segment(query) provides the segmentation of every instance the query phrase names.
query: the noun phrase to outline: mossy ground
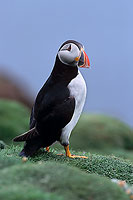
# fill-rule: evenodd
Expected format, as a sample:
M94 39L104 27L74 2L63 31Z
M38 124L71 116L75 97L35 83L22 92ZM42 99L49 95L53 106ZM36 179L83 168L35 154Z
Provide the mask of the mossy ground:
M58 199L62 200L71 199L76 200L81 199L86 200L90 199L101 200L109 199L108 200L130 199L128 197L120 187L110 181L110 178L115 178L125 180L131 184L133 181L133 167L132 163L123 160L112 156L103 156L87 153L84 154L89 157L86 159L73 159L67 158L64 156L55 155L58 153L62 153L62 151L58 152L55 149L48 153L43 151L38 152L34 157L28 159L27 163L23 163L21 159L18 155L19 150L20 151L21 147L16 146L12 146L0 151L0 166L1 172L0 185L1 189L0 196L1 199L12 200L19 198L20 199L23 197L24 200L39 198L42 199ZM78 154L83 154L83 152L71 152Z
M66 163L67 165L76 167L88 173L93 173L108 177L109 178L116 178L118 179L127 181L129 183L133 184L133 165L132 161L129 160L125 160L118 157L113 156L105 156L82 152L80 152L70 151L73 153L71 154L84 155L88 157L88 159L74 158L76 159L68 158L64 155L56 155L59 153L64 153L64 151L52 150L53 151L48 153L43 150L41 150L34 156L35 157L29 158L28 162L36 163L40 162L40 161L45 163L49 161L54 161L60 163ZM22 148L17 146L13 146L7 148L3 150L1 150L0 155L2 159L9 158L12 160L11 158L15 159L19 161L20 163L21 159L18 155L18 154L21 149Z

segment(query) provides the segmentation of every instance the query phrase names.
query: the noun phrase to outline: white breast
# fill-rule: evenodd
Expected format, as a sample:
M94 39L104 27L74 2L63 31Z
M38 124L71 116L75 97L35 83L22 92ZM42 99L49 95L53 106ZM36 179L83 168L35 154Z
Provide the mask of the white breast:
M60 139L61 144L67 144L65 145L69 144L69 139L71 132L77 123L81 114L85 101L86 97L86 85L84 80L80 72L78 72L78 75L69 83L68 87L70 91L70 95L74 97L75 99L75 108L73 116L70 122L62 129L62 133Z

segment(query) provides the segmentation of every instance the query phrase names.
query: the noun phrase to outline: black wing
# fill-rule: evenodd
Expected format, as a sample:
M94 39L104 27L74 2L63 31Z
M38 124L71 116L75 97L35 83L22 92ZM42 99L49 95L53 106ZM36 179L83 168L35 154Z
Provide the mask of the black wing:
M60 127L62 128L69 123L73 115L75 107L75 101L74 97L68 97L68 98L64 100L61 102L57 103L53 105L48 105L48 106L43 108L40 112L38 112L39 108L37 109L37 113L38 114L34 113L34 105L31 112L30 121L30 129L34 128L37 125L37 120L39 124L40 124L39 121L44 123L51 122L51 124L55 123L56 122L57 127L58 125L58 120L60 123ZM37 119L36 121L35 117L35 115Z
M34 106L33 106L31 111L30 122L30 129L34 128L36 124L36 121L34 117Z
M38 94L34 105L32 109L30 120L30 129L34 128L35 126L37 134L33 134L32 132L29 132L29 136L26 132L26 136L25 138L23 134L23 140L27 138L34 139L38 134L41 135L47 136L51 134L53 137L53 133L59 133L59 131L69 123L73 115L75 107L75 98L71 96L69 90L64 83L56 83L51 80L51 78L50 77L41 89Z
M41 132L42 129L46 130L53 131L59 130L65 127L70 121L73 115L75 107L75 101L74 97L69 97L62 102L62 103L52 106L47 110L41 114L39 116L39 120L37 120L37 126L36 126L38 131ZM44 135L44 132L43 133Z
M70 121L73 115L75 107L75 98L72 96L70 96L70 92L66 85L62 83L58 82L51 82L53 81L49 78L45 85L42 88L38 94L35 102L34 109L34 114L32 117L32 122L33 122L35 118L36 122L36 128L40 134L42 129L44 135L44 130L48 129L50 131L51 129L51 131L55 129L56 130L60 129L66 126Z
M45 115L45 112L44 112L39 120L40 121L36 121L34 117L34 109L32 109L30 123L30 130L14 138L15 143L16 142L27 141L34 139L35 139L42 134L48 134L50 137L50 133L54 132L58 134L59 129L60 130L67 125L70 121L73 115L75 107L75 99L72 97L68 97L68 98L63 101L63 102L52 107L49 112L47 111ZM57 135L55 133L54 137L57 139Z

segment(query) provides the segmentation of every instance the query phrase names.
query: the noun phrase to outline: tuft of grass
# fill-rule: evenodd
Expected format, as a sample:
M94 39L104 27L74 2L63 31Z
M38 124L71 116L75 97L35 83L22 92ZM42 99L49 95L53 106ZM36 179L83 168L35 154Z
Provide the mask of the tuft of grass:
M20 134L24 132L28 129L28 125L30 113L28 109L24 106L17 102L9 100L5 100L1 99L0 102L0 140L3 140L4 142L9 144L15 136Z
M127 161L129 160L131 160L129 161L133 163L133 151L129 150L131 151L123 149L105 149L99 150L91 149L88 151L92 154L99 154L105 156L109 156L109 155L117 157L126 160L124 161L128 160Z
M0 149L4 149L6 145L1 139L0 142Z
M115 118L103 115L89 114L91 115L85 114L83 114L80 119L77 125L73 131L70 140L71 145L73 149L78 150L82 150L89 151L89 149L103 150L110 149L122 149L133 150L133 133L130 127L126 124Z
M70 167L65 164L61 164L56 162L48 162L50 161L36 164L32 163L27 163L19 165L15 165L9 168L6 168L1 171L1 175L0 184L1 185L0 198L8 200L21 199L27 200L42 199L68 200L66 199L81 200L81 199L88 200L94 199L97 200L106 200L104 199L113 200L126 200L129 198L120 187L113 183L105 177L100 177L97 175L90 175L85 173L80 170L73 167ZM13 194L14 199L10 199ZM49 198L44 198L46 194ZM10 188L11 185L11 189L5 189Z

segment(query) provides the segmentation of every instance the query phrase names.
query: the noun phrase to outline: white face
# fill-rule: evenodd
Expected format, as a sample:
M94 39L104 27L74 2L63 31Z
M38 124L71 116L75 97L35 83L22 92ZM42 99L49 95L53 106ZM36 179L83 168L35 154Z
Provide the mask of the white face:
M77 65L80 55L80 51L78 47L74 44L73 43L69 43L67 44L66 44L62 47L58 53L58 56L61 62L67 65Z

